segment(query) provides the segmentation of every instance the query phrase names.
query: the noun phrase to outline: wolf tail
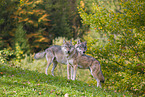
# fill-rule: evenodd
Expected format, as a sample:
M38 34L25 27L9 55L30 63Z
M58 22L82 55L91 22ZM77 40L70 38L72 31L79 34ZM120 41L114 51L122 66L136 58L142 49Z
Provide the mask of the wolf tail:
M44 52L40 52L35 54L34 57L34 59L40 59L44 58L44 57L46 54L45 50Z

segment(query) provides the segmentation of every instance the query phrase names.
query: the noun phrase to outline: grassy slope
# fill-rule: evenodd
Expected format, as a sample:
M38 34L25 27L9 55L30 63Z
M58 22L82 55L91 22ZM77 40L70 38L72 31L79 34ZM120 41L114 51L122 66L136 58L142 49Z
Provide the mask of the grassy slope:
M68 96L78 96L76 97L85 96L89 97L94 96L98 96L96 97L102 96L106 96L121 97L125 94L117 93L115 93L111 91L106 91L102 89L92 86L90 86L87 84L81 81L77 81L67 80L66 78L62 77L54 77L50 75L48 75L48 76L43 73L40 73L36 71L32 71L19 68L11 67L5 65L1 65L0 63L0 97L11 96L41 96L46 97L44 96L50 97L63 96L67 93L70 95ZM125 96L127 96L126 94Z

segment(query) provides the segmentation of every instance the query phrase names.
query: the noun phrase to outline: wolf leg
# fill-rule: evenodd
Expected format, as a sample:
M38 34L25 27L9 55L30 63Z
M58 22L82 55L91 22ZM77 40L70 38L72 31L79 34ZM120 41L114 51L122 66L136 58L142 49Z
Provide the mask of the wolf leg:
M101 86L100 80L99 79L95 79L97 80L97 87L103 88Z
M54 58L55 57L50 57L48 58L47 54L46 56L47 62L47 66L45 70L45 74L48 75L47 70L48 72L48 69L52 62Z
M71 80L75 80L76 78L77 66L78 65L74 65L73 68L74 68L73 75L73 79Z
M57 65L57 61L53 61L53 67L51 71L51 72L54 77L54 69L55 69Z
M73 73L74 71L72 65L71 67L71 79L73 79Z
M67 61L67 78L70 79L70 65Z
M48 69L51 64L50 60L48 61L47 62L47 66L45 70L45 74L48 75L47 70L48 72Z
M97 75L98 73L96 69L96 67L90 67L90 71L93 77L96 79L97 83L97 87L100 87L101 89L101 85L100 80L99 80Z

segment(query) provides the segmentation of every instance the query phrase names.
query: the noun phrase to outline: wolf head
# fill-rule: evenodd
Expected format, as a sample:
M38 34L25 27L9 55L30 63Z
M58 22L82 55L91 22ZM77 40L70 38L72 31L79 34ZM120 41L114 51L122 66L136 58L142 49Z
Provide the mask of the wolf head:
M99 75L98 73L98 77L100 81L100 82L104 83L105 81L105 79L102 73L102 71L100 71Z
M75 48L72 44L72 41L68 42L67 43L64 39L63 42L62 49L65 54L69 54L73 52Z
M84 54L86 52L87 48L87 42L86 41L84 42L80 42L82 41L78 40L76 46L75 44L75 48L78 49L76 50L82 54Z

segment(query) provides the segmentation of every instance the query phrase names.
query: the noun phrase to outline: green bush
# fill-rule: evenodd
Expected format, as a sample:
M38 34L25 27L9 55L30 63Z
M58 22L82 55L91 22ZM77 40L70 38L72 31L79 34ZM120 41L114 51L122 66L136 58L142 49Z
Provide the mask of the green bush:
M67 38L63 37L59 37L54 39L53 40L53 45L63 45L63 40L69 41L72 40L72 43L75 44L76 44L79 38L78 38L74 40L73 38L69 40Z
M15 46L15 50L10 49L6 49L6 48L2 50L0 50L0 63L6 63L10 61L14 61L14 62L18 61L18 64L20 60L25 57L24 51L23 51L18 43L16 43Z
M26 39L26 32L23 28L23 25L22 24L18 24L17 27L16 32L15 30L14 44L14 48L16 51L17 53L17 49L20 53L28 53L26 54L30 53L30 48L28 43L28 39ZM21 52L19 51L21 48Z
M3 49L5 50L0 50L0 64L6 63L11 59L14 57L14 51L12 51L9 49Z
M106 7L106 6L102 5L102 3L93 3L90 7L88 13L86 6L82 7L79 8L80 14L83 20L82 22L90 26L90 30L84 38L87 42L88 49L87 53L92 56L99 60L102 65L102 70L106 80L104 88L111 89L115 91L124 92L130 92L134 94L134 95L138 95L145 96L144 93L145 84L144 82L145 74L144 76L145 71L144 60L145 59L144 54L145 44L144 46L145 40L144 33L145 27L144 29L145 22L140 22L144 20L145 13L143 9L145 8L144 4L145 2L144 1L136 0L137 1L131 0L127 1L122 0L117 6L120 6L120 10L116 11Z
M102 70L106 80L105 83L104 87L107 89L111 89L118 92L130 92L134 94L135 95L144 95L144 89L145 85L144 80L145 74L144 76L145 70L144 61L139 59L136 55L135 57L135 51L130 48L126 48L126 49L121 46L124 44L120 44L120 42L117 43L116 41L114 44L114 41L102 44L101 44L102 42L97 39L94 39L90 37L90 35L86 36L85 37L85 38L87 42L87 46L88 50L87 49L87 54L92 56L101 62ZM143 52L142 55L140 56L143 56ZM99 44L101 45L96 45ZM92 83L94 83L93 81ZM140 53L141 55L141 52Z

